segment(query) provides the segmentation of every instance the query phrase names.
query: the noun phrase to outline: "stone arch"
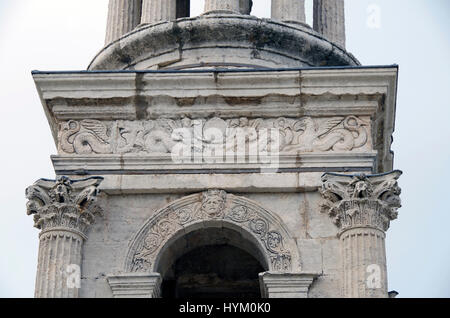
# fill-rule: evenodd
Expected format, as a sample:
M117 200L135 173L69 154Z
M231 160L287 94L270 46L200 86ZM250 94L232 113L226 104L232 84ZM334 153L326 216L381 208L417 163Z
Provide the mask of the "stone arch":
M300 272L300 263L298 250L294 240L279 217L256 203L246 198L227 193L221 190L209 190L204 192L191 195L175 201L160 210L144 224L131 241L124 265L124 271L129 273L136 272L156 272L161 256L170 244L186 234L202 228L222 228L237 231L249 242L257 248L256 257L272 272Z
M269 271L270 267L269 265L270 261L264 251L264 246L254 237L240 227L230 222L225 221L219 222L212 220L204 220L189 225L174 234L162 247L155 259L153 270L164 277L169 266L180 257L188 253L197 248L212 245L219 245L226 244L240 249L246 252L255 258L264 269L264 271ZM195 245L191 244L190 236L194 236Z

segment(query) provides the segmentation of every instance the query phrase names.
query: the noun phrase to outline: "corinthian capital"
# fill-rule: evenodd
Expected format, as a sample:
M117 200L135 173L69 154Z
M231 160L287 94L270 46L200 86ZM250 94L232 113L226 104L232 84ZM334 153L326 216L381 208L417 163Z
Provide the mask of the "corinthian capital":
M104 178L96 177L79 180L72 180L66 177L60 177L56 180L40 179L31 186L26 189L27 205L27 215L34 215L35 227L42 230L42 232L54 229L76 231L84 236L89 225L95 222L95 215L103 213L101 209L96 202L98 191L98 187Z
M398 215L397 209L401 207L400 195L401 190L397 182L403 172L399 171L394 171L386 174L376 175L353 175L327 174L323 175L322 179L323 183L320 192L324 199L321 205L322 211L329 214L333 219L335 224L343 231L353 228L360 227L366 227L375 228L380 230L387 231L391 221L396 219Z

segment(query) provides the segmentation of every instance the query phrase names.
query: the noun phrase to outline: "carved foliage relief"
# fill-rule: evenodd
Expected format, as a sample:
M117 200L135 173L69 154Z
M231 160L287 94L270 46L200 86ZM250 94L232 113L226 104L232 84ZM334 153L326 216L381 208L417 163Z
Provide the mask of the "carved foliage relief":
M103 178L98 177L79 180L72 180L66 177L60 177L56 180L50 180L42 179L26 189L27 205L27 214L34 216L35 227L43 231L56 228L61 229L74 230L85 234L87 229L95 220L95 216L102 213L102 209L97 203L98 186L102 182Z
M354 176L331 174L325 174L322 179L323 183L322 187L320 191L324 199L322 203L322 211L328 214L333 218L334 222L342 231L356 227L372 227L383 231L387 231L390 225L390 221L395 220L398 215L398 210L401 206L401 202L400 197L401 191L397 181L400 177L402 173L398 170L388 174L368 176L363 174Z
M138 236L133 245L126 266L128 271L137 272L145 272L152 271L156 258L163 247L174 234L190 225L201 221L220 220L238 225L253 235L264 248L264 252L270 262L271 270L276 271L290 271L292 267L292 254L286 247L286 235L279 225L272 221L262 209L239 198L220 190L210 190L199 194L188 197L158 213Z
M195 149L195 145L200 143L202 148L214 143L223 143L224 147L236 144L237 134L238 129L243 129L247 136L246 143L256 142L264 138L258 138L263 130L274 129L279 132L279 152L284 153L334 152L365 151L371 149L370 126L370 119L352 116L344 117L316 118L309 117L297 118L250 119L245 117L226 120L219 118L192 120L188 118L178 120L164 119L141 121L102 121L94 120L70 121L61 123L59 133L59 154L76 154L80 155L99 154L169 154L176 143L187 142L192 145L194 151L198 151L203 149ZM210 127L221 133L222 140L211 140L207 135ZM188 135L180 133L180 129L187 129Z

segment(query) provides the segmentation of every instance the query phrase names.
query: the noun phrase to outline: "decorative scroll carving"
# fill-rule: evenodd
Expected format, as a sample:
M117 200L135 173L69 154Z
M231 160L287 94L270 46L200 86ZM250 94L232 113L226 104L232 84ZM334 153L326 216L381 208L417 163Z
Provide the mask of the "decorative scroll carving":
M286 247L288 236L285 230L270 217L268 212L248 202L242 198L237 197L220 190L209 190L202 193L185 198L160 211L144 228L136 238L130 251L126 265L126 271L137 272L148 272L154 270L155 260L166 242L176 233L192 224L202 221L208 221L219 220L237 225L247 231L258 241L263 248L271 266L270 270L282 272L290 271L293 267L292 260L292 251Z
M100 121L94 120L84 120L80 122L74 120L61 124L60 134L59 138L60 144L60 150L66 153L71 154L75 153L78 154L90 154L94 153L101 154L106 154L111 153L110 140L110 136L108 133L108 128L106 124Z
M61 154L78 154L82 155L91 154L169 154L176 143L183 142L188 143L194 151L201 151L213 145L222 144L226 147L236 147L238 129L243 130L246 136L246 143L250 144L258 141L262 130L275 129L280 133L279 151L283 153L293 153L326 152L330 151L345 152L359 149L369 144L368 123L362 119L354 116L344 117L320 118L304 117L299 119L287 118L259 119L240 118L224 120L219 118L193 120L185 118L179 120L165 119L142 121L99 121L95 120L71 121L61 124L59 136L59 150ZM220 140L215 140L206 132L212 127L224 137ZM259 147L268 147L260 144ZM186 128L184 132L179 129ZM197 149L199 143L201 148Z
M35 227L44 231L52 229L65 229L86 234L87 227L95 221L95 215L103 213L101 209L96 202L98 191L98 186L104 178L97 177L80 180L72 180L66 177L59 177L56 181L43 179L39 180L33 185L26 189L27 205L27 215L34 215Z
M322 206L322 212L328 213L333 219L335 224L343 231L351 228L360 227L372 227L383 231L387 231L391 221L396 219L398 215L397 209L401 207L400 195L401 191L397 182L402 173L398 170L387 174L367 176L363 174L353 176L333 174L325 174L322 178L323 184L320 192L324 199Z

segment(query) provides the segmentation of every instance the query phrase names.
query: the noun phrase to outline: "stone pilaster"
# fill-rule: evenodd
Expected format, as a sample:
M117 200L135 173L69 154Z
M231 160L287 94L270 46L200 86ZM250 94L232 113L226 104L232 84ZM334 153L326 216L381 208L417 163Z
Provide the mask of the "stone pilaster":
M86 238L87 231L90 225L95 222L96 215L102 213L101 209L96 203L97 189L103 178L92 178L73 181L65 177L60 177L57 181L42 179L26 189L27 205L27 215L34 215L35 228L41 229L35 292L35 298L78 298L81 270L81 259L83 243Z
M240 13L241 9L240 4L240 0L205 0L205 13L223 12L226 13Z
M346 38L345 31L345 15L344 0L314 0L314 12L313 16L314 24L314 30L315 30L331 41L345 47Z
M156 23L162 21L170 21L176 19L176 0L142 0L142 12L141 23L144 24L148 23L149 24Z
M110 0L109 3L106 36L106 45L118 39L125 34L131 31L140 24L142 0Z
M310 287L315 279L319 276L318 274L296 273L285 273L269 272L259 273L260 286L262 298L308 298L308 294Z
M320 191L324 199L322 206L322 211L328 213L340 230L339 235L342 250L343 296L351 298L388 298L387 283L387 275L385 245L385 233L388 229L391 221L397 218L397 209L401 207L400 198L401 191L398 185L397 181L401 175L401 171L395 171L387 174L370 176L364 175L353 176L333 174L324 174L323 179L323 184Z
M275 20L290 23L306 23L305 8L305 0L272 0L272 19Z
M129 274L125 274L110 276L108 278L108 282L110 286L113 293L114 298L161 298L161 285L162 281L160 273L131 273Z

